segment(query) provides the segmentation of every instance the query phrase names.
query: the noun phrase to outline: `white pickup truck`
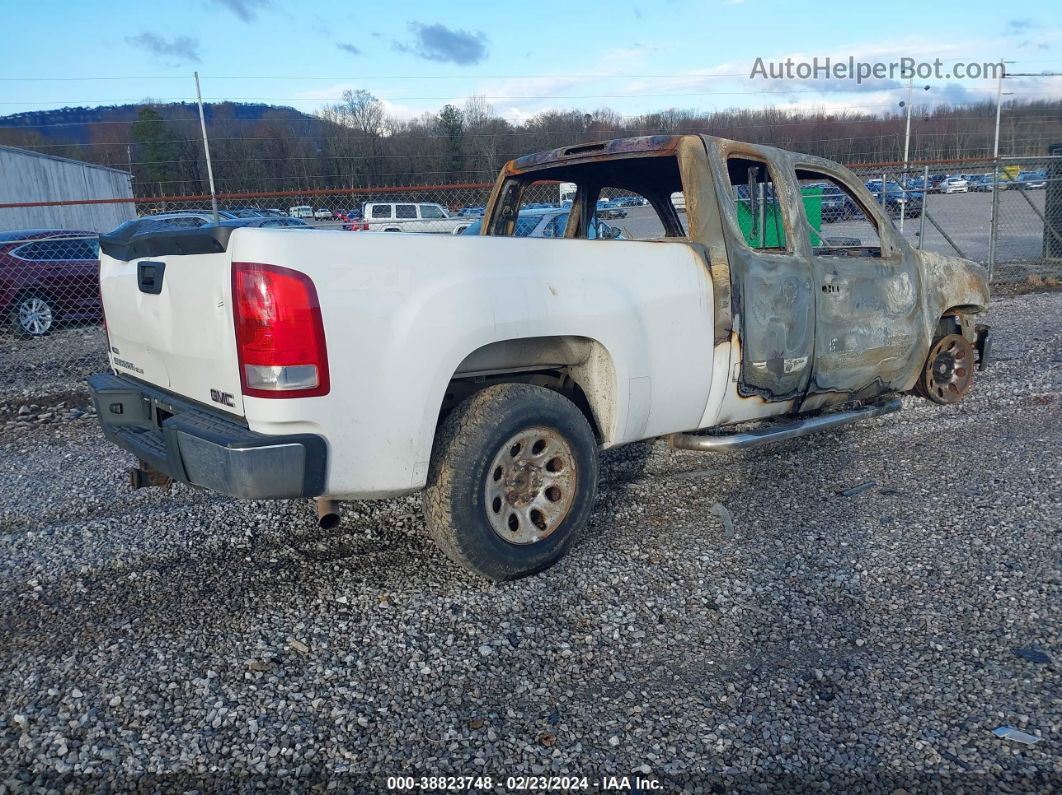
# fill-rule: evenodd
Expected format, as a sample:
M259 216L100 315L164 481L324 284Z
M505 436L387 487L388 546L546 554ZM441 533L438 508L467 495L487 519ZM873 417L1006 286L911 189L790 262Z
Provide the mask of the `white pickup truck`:
M579 145L520 158L504 166L489 201L480 236L374 235L219 226L132 235L102 235L100 276L112 371L90 377L90 386L105 436L136 455L135 486L175 480L242 498L316 498L321 522L338 522L337 500L381 498L423 490L427 526L446 554L473 571L496 580L533 573L557 561L590 514L596 492L599 450L665 435L676 448L711 451L748 447L893 411L906 391L946 404L962 399L990 355L989 329L974 322L990 297L983 269L971 262L911 249L854 174L833 162L771 148L704 136L657 136ZM561 181L577 185L562 239L514 237L522 207ZM864 213L864 236L827 237L815 201L825 183L839 187ZM587 239L597 200L605 189L645 197L647 205L630 208L623 239ZM682 195L687 212L679 214L671 196Z

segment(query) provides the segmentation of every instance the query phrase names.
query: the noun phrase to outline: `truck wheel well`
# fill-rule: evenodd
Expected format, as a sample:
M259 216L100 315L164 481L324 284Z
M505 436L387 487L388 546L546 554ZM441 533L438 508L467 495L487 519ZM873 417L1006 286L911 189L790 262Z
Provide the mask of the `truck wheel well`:
M556 335L500 340L483 345L469 354L459 363L448 384L440 412L440 422L453 408L470 395L487 386L500 383L527 383L542 386L562 394L577 406L590 424L599 442L608 444L617 432L617 384L614 361L604 345L592 338L575 335Z
M454 408L479 391L493 385L505 383L523 383L543 387L559 393L571 401L582 413L590 425L599 443L603 438L601 430L586 394L580 386L564 368L559 370L525 371L500 372L485 376L468 378L457 376L448 384L438 420L438 428Z
M974 317L982 311L981 307L974 305L957 305L944 311L938 322L935 334L938 337L950 334L959 334L972 340L976 335Z

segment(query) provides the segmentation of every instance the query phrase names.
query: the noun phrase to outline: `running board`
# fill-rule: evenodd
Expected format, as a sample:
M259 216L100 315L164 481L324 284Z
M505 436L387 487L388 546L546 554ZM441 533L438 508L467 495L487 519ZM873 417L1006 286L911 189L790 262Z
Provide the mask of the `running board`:
M709 452L720 452L746 448L797 437L898 411L902 406L899 398L847 411L826 414L728 435L700 435L689 433L672 434L669 438L672 447L676 449Z

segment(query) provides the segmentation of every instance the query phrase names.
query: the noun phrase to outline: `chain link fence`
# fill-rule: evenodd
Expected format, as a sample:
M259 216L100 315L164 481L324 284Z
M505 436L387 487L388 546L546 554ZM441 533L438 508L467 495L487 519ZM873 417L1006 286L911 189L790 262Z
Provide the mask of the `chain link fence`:
M992 267L994 283L1057 284L1062 277L1062 157L951 162L907 167L897 164L857 166L853 169L913 247L971 259ZM63 228L63 208L76 202L47 207L50 228L0 231L0 304L5 331L0 336L0 414L42 395L66 395L80 392L86 375L107 368L98 283L98 235L92 231ZM351 234L367 232L476 233L492 185L484 182L457 185L313 190L218 195L217 209L222 221L271 228L322 229ZM141 227L190 228L214 223L210 196L134 199L135 217L127 222ZM655 211L637 197L614 191L603 196L598 212L602 237L635 239L653 236ZM540 183L528 197L523 210L541 219L564 215L568 199L566 183ZM822 237L860 238L867 233L863 215L822 205ZM526 234L549 235L547 223L527 224Z
M932 164L905 168L900 164L858 166L852 169L866 183L877 200L885 206L897 227L914 247L974 260L991 269L994 284L1062 278L1062 156L1034 158L1002 158L997 165L991 159Z

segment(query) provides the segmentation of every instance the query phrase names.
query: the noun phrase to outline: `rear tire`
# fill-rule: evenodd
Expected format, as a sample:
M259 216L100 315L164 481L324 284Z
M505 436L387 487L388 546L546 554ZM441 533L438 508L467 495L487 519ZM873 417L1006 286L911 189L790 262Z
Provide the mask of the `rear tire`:
M442 424L435 441L423 503L428 530L445 555L471 572L495 580L508 580L539 572L559 560L589 517L596 492L599 467L597 443L589 423L578 408L564 397L545 388L526 384L498 384L479 391L457 406Z

